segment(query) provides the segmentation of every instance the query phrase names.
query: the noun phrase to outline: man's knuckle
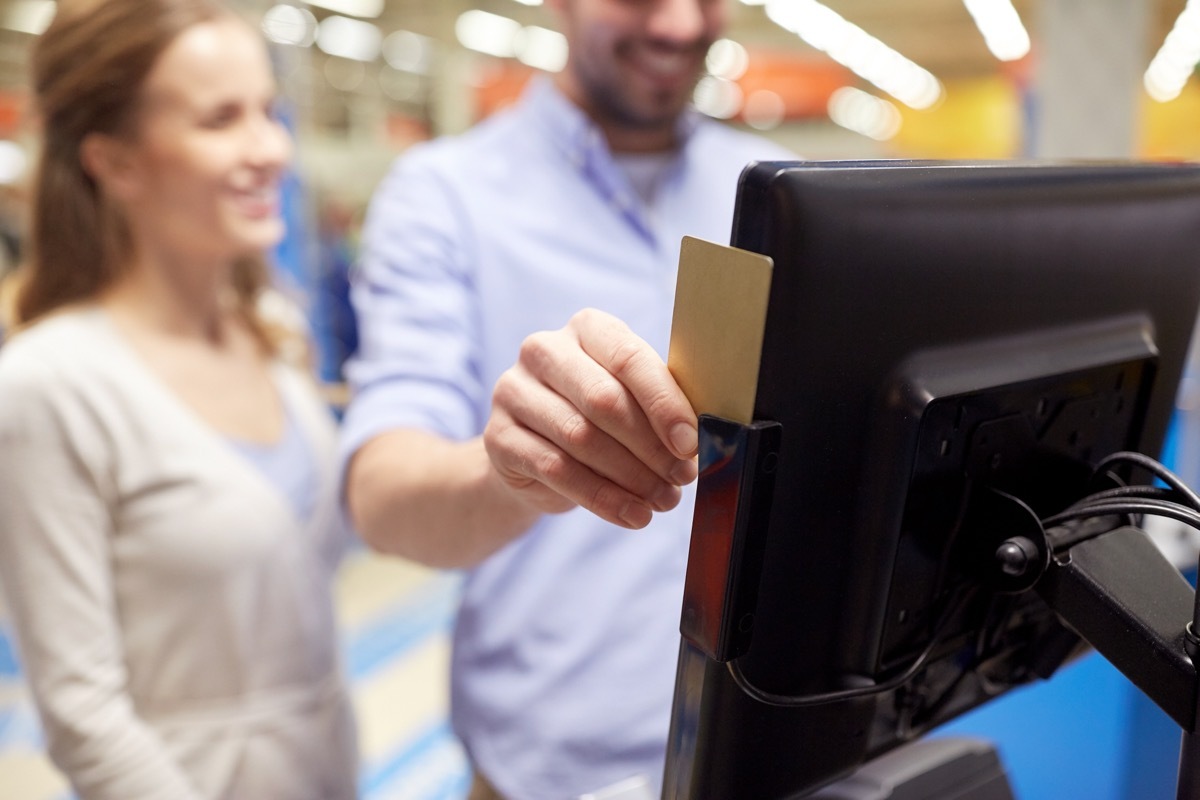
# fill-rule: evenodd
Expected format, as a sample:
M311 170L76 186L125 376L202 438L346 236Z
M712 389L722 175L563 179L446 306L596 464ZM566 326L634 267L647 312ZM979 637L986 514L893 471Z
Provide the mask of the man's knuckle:
M554 485L560 484L568 478L569 472L569 462L562 453L555 450L543 450L533 461L532 468L544 481Z
M664 387L655 392L646 399L645 404L645 410L648 416L652 417L662 413L669 413L674 412L675 396L668 388Z
M583 411L586 416L597 419L609 419L617 415L622 409L624 398L624 390L619 384L607 380L593 381L582 388L581 394Z
M636 342L624 341L614 344L609 354L609 369L615 376L631 376L638 372L640 368L643 352Z
M605 482L597 481L587 489L583 506L594 512L613 510L617 504L617 500L614 496L613 488Z
M560 424L560 436L564 445L571 449L587 449L595 444L596 435L595 428L583 414L573 413L566 416Z
M492 394L493 404L502 405L514 399L517 393L517 380L511 370L501 373L494 386Z
M569 321L568 326L576 328L583 328L592 327L600 321L602 315L598 310L589 307L581 309L573 314Z
M553 349L553 339L552 334L545 332L539 332L528 335L520 345L518 359L520 363L536 366L545 363L551 356Z

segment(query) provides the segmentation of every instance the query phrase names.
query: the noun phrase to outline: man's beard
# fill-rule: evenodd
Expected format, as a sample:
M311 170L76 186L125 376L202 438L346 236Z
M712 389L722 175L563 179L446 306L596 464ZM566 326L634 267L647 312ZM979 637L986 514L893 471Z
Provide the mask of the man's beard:
M604 119L623 127L634 130L652 130L672 126L689 103L694 86L699 79L692 81L687 92L663 91L641 103L631 97L620 87L607 82L584 79L584 86L594 106L595 113Z

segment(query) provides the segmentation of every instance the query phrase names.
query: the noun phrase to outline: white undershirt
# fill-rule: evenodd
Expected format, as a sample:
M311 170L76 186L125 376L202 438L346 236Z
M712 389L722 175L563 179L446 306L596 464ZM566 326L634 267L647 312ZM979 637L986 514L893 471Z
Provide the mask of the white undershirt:
M648 208L652 208L663 177L677 154L673 151L648 153L623 153L614 155L615 162L627 176L633 189L642 199Z

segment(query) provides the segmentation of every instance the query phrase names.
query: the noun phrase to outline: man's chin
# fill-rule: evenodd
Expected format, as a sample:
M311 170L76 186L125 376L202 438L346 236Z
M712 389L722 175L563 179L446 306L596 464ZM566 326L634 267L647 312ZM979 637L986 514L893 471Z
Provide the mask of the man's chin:
M664 91L616 92L595 93L593 111L602 119L627 130L648 133L665 129L673 129L679 117L690 104L692 93L690 89L685 94L675 90L668 92Z
M639 103L636 109L632 109L628 116L627 123L632 127L650 130L674 126L675 122L688 106L691 98L690 91L686 97L680 97L674 94L666 97L659 97L651 98Z

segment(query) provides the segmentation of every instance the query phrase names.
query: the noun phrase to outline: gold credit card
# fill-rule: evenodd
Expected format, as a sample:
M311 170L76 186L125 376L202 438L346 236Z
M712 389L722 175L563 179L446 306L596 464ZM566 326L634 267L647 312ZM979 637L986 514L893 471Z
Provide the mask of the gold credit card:
M682 241L667 365L697 414L708 414L747 424L752 422L773 263L770 257L686 236Z

